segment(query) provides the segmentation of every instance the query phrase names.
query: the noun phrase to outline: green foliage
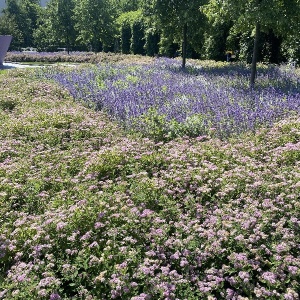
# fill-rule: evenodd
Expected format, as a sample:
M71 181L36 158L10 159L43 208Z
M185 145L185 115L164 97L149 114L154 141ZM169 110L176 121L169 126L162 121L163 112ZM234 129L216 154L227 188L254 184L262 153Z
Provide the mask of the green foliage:
M11 43L10 48L13 49L20 49L21 45L22 47L24 43L23 35L19 28L17 24L14 16L9 16L5 14L4 14L0 16L0 34L3 35L11 35L14 37Z
M108 47L114 43L114 37L116 33L115 22L114 22L116 14L115 8L112 5L110 0L101 1L93 0L76 0L76 4L74 10L74 17L76 21L75 27L78 33L77 40L89 47L91 47L91 50L98 52L102 50L104 47Z
M158 54L159 53L159 49L160 35L158 29L154 27L150 27L145 30L145 49L146 55L150 56L154 56Z
M200 0L190 1L188 7L185 1L178 0L174 1L157 0L153 0L145 3L143 8L146 15L153 15L153 22L158 24L154 27L160 28L161 33L160 46L160 54L171 56L175 57L178 49L179 51L182 45L181 51L183 60L183 67L185 67L185 62L188 44L199 51L202 43L200 41L203 36L203 32L204 16L200 10L200 7L208 1L204 0Z
M135 11L139 10L143 2L142 0L112 0L111 4L115 6L117 10L119 15L120 15L127 12Z
M151 107L147 113L133 120L133 127L135 127L146 137L150 137L156 141L166 141L171 140L177 137L187 135L185 136L195 137L207 134L207 129L211 124L207 124L205 116L199 114L195 114L189 117L183 122L179 122L174 119L170 120L167 120L166 116L158 113L157 109Z
M124 54L128 54L130 53L131 37L132 36L131 32L131 28L130 24L126 23L123 23L120 30L121 42L121 52Z
M203 52L202 57L208 59L219 61L225 61L225 55L228 50L234 51L237 48L227 45L227 39L229 34L230 24L228 21L227 23L222 20L218 20L208 26L205 32L204 39L205 39L203 47Z
M241 54L240 58L249 61L249 56L252 57L252 52L251 47L249 50L249 44L253 43L251 40L251 35L256 23L259 23L262 34L259 47L260 51L259 60L276 63L283 60L279 53L279 49L282 43L288 35L293 35L296 40L300 33L296 29L299 20L299 16L298 12L300 8L300 4L298 0L286 1L271 0L249 1L240 0L235 2L229 1L210 0L208 4L202 8L208 18L212 23L216 23L232 21L231 35L230 40L237 36L239 40L239 46ZM274 54L274 49L278 50Z
M41 18L40 30L42 31L41 34L43 34L43 30L47 30L47 25L51 27L49 31L52 31L52 34L50 32L50 37L52 36L57 46L65 48L69 51L69 49L75 45L76 34L75 27L75 21L73 17L75 6L75 0L52 0L48 3L45 15L43 16L47 18ZM40 35L39 38L43 38Z
M125 54L137 54L154 56L158 54L171 57L180 55L192 58L201 58L219 60L224 60L225 50L234 50L238 52L237 58L251 63L253 53L254 27L259 21L261 38L258 45L259 51L258 60L268 63L279 63L283 61L300 61L299 41L299 0L268 0L246 1L192 0L186 6L186 1L146 0L148 1L134 0L127 1L107 0L100 1L92 0L48 0L46 8L41 8L39 0L7 0L7 5L0 17L0 34L9 34L14 37L11 44L11 50L19 50L24 47L34 47L41 51L57 51L57 48L64 48L68 50L118 52Z
M168 128L166 127L168 122L166 122L166 116L159 114L155 108L150 108L148 112L140 117L133 120L134 124L136 124L137 127L141 128L141 132L146 136L158 141L164 140L167 136L168 132Z
M145 54L144 46L145 42L144 40L145 32L145 19L142 14L142 10L137 10L133 11L126 12L120 15L117 20L117 23L119 27L121 43L121 49L123 54Z
M300 59L300 45L298 41L299 41L300 32L298 32L298 33L294 35L290 34L286 35L282 43L281 47L282 53L288 60L288 61L298 63L299 65Z
M142 19L135 21L132 26L132 34L131 53L134 54L143 54L145 53L144 48L145 41L144 40L144 35L145 37L144 30L144 23Z
M6 7L3 11L3 15L0 17L3 23L2 24L0 32L3 31L7 34L10 34L14 36L12 43L11 48L19 50L21 46L25 47L34 46L33 33L37 25L37 21L40 11L39 1L35 0L24 0L20 1L14 0L7 0L6 3Z
M50 13L52 8L51 4L50 4L42 11L38 20L38 24L36 29L33 34L33 35L37 49L41 51L56 51L59 44L60 44L60 40L57 35L56 32L55 27L54 29L52 18Z
M0 75L0 102L16 101L12 110L0 110L0 243L1 247L0 266L0 294L3 299L134 299L209 299L238 298L260 299L299 298L300 267L299 254L299 155L300 121L297 117L284 120L267 129L226 142L202 136L195 138L180 138L161 143L154 142L148 138L136 138L126 135L101 112L94 112L77 103L64 91L49 82L33 80L33 72L29 70L8 72ZM151 111L145 119L155 128L164 126L164 118ZM197 115L187 121L199 131L203 126L203 116Z

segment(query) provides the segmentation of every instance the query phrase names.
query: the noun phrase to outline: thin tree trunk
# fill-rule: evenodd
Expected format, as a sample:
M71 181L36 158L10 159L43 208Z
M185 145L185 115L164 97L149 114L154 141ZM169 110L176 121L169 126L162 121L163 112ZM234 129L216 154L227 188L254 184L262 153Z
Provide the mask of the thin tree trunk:
M186 52L187 46L187 23L185 23L183 29L183 35L182 52L182 69L185 69L186 63L186 54L187 50Z
M256 23L255 32L255 37L253 51L252 62L251 69L250 86L251 89L255 87L254 86L257 70L257 65L258 49L258 45L260 33L260 26L259 22Z
M66 37L67 44L67 53L69 56L70 50L70 42L69 33L67 30L67 39Z

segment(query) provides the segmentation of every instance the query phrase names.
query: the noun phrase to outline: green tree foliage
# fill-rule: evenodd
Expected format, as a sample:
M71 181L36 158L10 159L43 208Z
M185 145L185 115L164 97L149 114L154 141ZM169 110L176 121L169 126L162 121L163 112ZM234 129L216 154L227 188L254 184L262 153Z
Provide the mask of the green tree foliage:
M30 46L34 46L33 35L33 33L37 26L37 22L39 15L40 7L39 3L41 2L38 0L22 0L20 3L21 9L21 13L24 14L24 18L26 21L26 25L23 24L25 29L24 34L24 42L26 47Z
M145 2L144 7L145 12L149 14L153 13L163 33L162 34L161 44L168 41L170 46L175 43L182 44L181 48L182 56L182 67L185 68L187 44L189 40L190 45L191 44L199 43L199 36L194 33L198 33L204 20L204 16L199 9L207 1L203 0L194 0L188 2L184 0L149 0Z
M238 0L234 1L228 0L210 0L208 4L203 9L209 17L211 19L221 18L234 20L234 26L239 28L242 32L254 28L256 23L259 22L262 31L266 31L272 28L274 32L279 34L296 29L296 24L299 19L299 7L300 3L299 0Z
M112 6L113 4L116 8L118 15L120 15L123 13L129 12L132 11L136 11L140 9L141 5L144 2L141 0L111 0Z
M12 35L13 39L10 46L10 49L18 49L23 46L23 35L21 31L19 29L14 17L12 16L10 17L6 15L2 15L1 17L0 15L0 35Z
M145 53L144 48L145 42L144 38L145 34L144 32L145 28L144 27L144 23L142 18L138 18L132 25L132 31L131 48L131 52L134 54L143 54Z
M26 24L26 20L24 15L21 10L21 8L18 1L16 0L10 0L6 1L6 7L3 11L3 16L8 22L9 24L11 21L12 26L8 24L6 25L8 32L14 36L14 40L11 46L12 48L19 47L24 44L24 39L26 28L25 29Z
M159 30L149 22L149 27L148 25L145 31L145 49L146 55L151 56L153 56L158 55L159 51L160 35Z
M56 50L58 46L58 41L55 36L55 32L52 25L51 19L47 13L46 14L46 10L41 13L41 14L40 18L38 22L38 26L33 35L34 36L35 44L38 50L49 51L56 51Z
M52 17L54 28L56 28L56 32L61 41L66 47L69 52L70 47L74 45L76 36L75 25L75 19L74 21L73 16L75 5L74 0L54 0L56 11L52 11Z
M46 7L41 14L39 20L39 25L34 35L35 37L36 43L40 49L48 49L57 50L58 47L67 48L68 51L75 46L76 35L75 26L75 21L73 17L74 12L75 4L74 0L50 0Z
M131 32L131 28L130 23L126 22L124 22L120 28L121 49L121 52L124 54L129 54L130 52L131 37L132 33Z
M115 24L116 12L115 6L114 6L112 1L108 0L76 0L75 4L76 3L74 11L75 12L74 16L76 21L75 27L78 32L77 40L89 47L94 51L98 52L108 48L114 44L114 40L116 35L116 28Z
M145 54L145 29L146 25L144 17L141 10L133 11L126 12L122 14L118 17L117 22L120 34L121 45L121 49L123 54Z
M300 61L300 0L184 0L49 0L46 8L40 8L40 0L6 0L6 7L0 17L0 34L10 34L14 37L10 48L17 50L23 47L36 47L40 50L56 51L58 47L76 50L111 51L119 51L125 54L159 55L174 57L181 54L183 68L187 57L221 60L225 59L226 50L237 50L237 58L252 64L252 72L251 83L253 87L256 70L256 61L262 61L268 63L279 63L283 61Z
M295 62L300 62L300 28L299 30L294 32L293 34L287 34L284 39L282 43L282 52L290 61Z
M256 70L256 65L258 57L258 52L263 50L259 49L262 33L269 35L273 34L278 37L285 35L289 32L295 31L299 22L300 0L239 0L235 1L227 0L210 0L208 4L202 9L213 23L217 19L229 20L233 22L232 30L241 33L252 31L254 38L252 60L252 72L250 82L250 86L254 85Z
M202 53L201 58L214 60L219 61L224 61L225 57L226 50L232 50L236 48L231 46L227 46L227 38L229 34L229 31L232 25L230 21L222 20L219 19L214 22L208 26L206 28L204 36L203 52Z
M1 31L6 32L14 36L14 39L11 46L12 48L17 49L21 47L25 47L34 46L33 37L33 32L37 25L37 21L39 13L40 8L38 0L6 0L6 7L3 11L3 14L1 18Z

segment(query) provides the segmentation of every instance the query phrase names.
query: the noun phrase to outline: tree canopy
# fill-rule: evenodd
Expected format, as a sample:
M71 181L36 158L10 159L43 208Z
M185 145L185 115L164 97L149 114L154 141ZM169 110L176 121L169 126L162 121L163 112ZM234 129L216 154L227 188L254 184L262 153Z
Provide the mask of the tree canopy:
M56 50L61 47L70 50L115 51L125 53L148 55L161 55L173 57L181 55L183 68L187 57L206 59L225 60L226 50L234 51L235 59L244 60L255 65L256 61L278 63L291 60L300 62L300 0L192 0L188 1L178 0L49 0L45 8L39 7L39 0L7 0L5 8L0 16L0 34L12 34L14 37L11 49L19 50L23 47L36 47L40 50Z
M258 57L258 53L261 49L260 44L260 39L261 33L270 33L270 31L278 37L283 38L290 32L293 34L297 35L296 28L299 23L300 1L298 0L239 0L235 1L227 0L211 0L203 7L203 11L211 22L215 22L220 19L227 20L232 22L232 26L231 30L240 33L249 31L253 31L254 41L252 59L252 71L250 84L253 85L254 83L256 71L256 64Z

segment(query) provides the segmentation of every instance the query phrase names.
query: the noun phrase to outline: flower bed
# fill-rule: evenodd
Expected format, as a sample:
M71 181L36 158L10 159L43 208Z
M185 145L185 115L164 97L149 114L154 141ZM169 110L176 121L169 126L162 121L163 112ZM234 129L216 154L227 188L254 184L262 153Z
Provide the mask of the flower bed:
M225 138L249 131L254 131L263 126L270 126L275 122L294 113L299 113L300 105L300 80L298 75L292 70L271 67L267 68L261 68L257 81L257 86L255 90L249 90L248 85L249 71L241 65L236 65L232 67L222 64L214 68L212 64L204 67L194 64L189 64L185 73L181 69L179 61L170 59L157 59L153 64L143 65L131 64L90 66L86 68L74 69L68 72L57 69L51 69L39 70L40 76L53 79L69 90L75 99L83 101L105 111L127 129L140 132L144 136L153 138L157 140L169 140L179 136L194 136L213 134L220 138Z
M191 138L185 137L158 143L148 138L135 138L110 121L105 113L88 109L77 103L63 90L56 85L34 79L35 70L8 72L0 77L0 140L0 299L230 299L298 299L300 286L300 250L299 246L300 218L299 196L300 192L300 116L282 120L269 128L262 128L254 134L250 134L228 141L202 136Z
M68 53L63 51L55 52L29 52L11 51L6 54L5 60L13 62L29 62L52 63L64 62L73 63L98 63L109 62L114 63L122 61L142 61L149 62L153 58L147 57L142 57L138 55L124 55L120 54L108 53L101 52L101 53L73 51Z

